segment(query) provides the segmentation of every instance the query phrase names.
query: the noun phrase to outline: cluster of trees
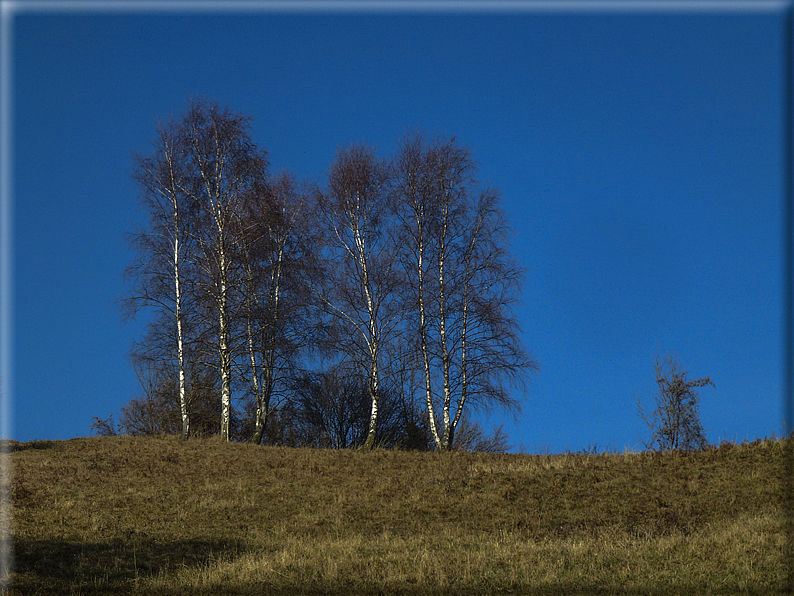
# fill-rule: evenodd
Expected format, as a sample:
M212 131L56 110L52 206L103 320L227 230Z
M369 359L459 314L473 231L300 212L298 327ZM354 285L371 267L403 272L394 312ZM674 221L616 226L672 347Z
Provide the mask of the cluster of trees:
M520 291L521 269L509 253L508 228L496 189L479 185L473 156L453 138L427 139L418 134L405 135L392 159L382 159L373 148L358 143L338 150L323 182L305 183L289 173L270 174L268 154L251 139L249 118L206 100L193 100L179 118L158 124L151 154L136 157L133 173L149 223L131 237L138 257L126 272L133 287L123 306L126 317L146 310L152 317L145 336L132 348L132 359L144 392L121 410L120 429L131 434L177 433L184 437L220 433L223 439L272 444L371 448L377 445L446 450L456 447L500 449L506 445L501 430L489 437L465 418L472 409L497 405L514 411L519 406L510 389L520 388L538 367L522 346L512 308ZM112 421L97 421L107 433L113 430Z

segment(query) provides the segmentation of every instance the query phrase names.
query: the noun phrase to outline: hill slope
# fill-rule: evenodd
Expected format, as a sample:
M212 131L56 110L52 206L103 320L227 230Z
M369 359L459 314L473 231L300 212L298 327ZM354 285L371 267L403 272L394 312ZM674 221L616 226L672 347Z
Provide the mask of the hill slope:
M506 455L380 451L371 452L268 448L217 441L112 437L12 444L15 566L10 593L271 594L488 594L500 591L566 594L772 593L782 586L783 442L761 441L690 454Z

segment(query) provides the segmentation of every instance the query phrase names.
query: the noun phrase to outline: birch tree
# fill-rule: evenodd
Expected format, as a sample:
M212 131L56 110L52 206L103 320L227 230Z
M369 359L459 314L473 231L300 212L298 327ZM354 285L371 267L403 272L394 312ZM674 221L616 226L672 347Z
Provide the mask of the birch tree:
M400 233L401 259L406 274L404 291L408 296L406 303L412 311L406 319L415 323L421 361L424 397L429 421L428 425L435 445L442 445L435 419L433 380L433 370L431 366L431 313L430 308L432 297L427 294L434 274L431 269L434 244L433 230L437 212L436 195L432 169L428 161L428 147L420 135L405 136L394 160L392 189L395 197L394 208L401 225Z
M520 329L512 307L518 300L523 272L521 268L508 252L510 230L503 211L499 207L500 197L498 191L488 188L476 194L461 245L462 261L458 263L457 291L452 306L454 313L454 378L458 379L455 401L455 416L450 424L449 441L444 447L451 448L455 430L468 403L476 407L488 407L495 405L508 410L519 410L521 406L510 390L523 391L529 376L538 370L538 364L523 347L519 334Z
M491 188L478 189L476 177L477 168L469 152L453 139L438 139L429 144L419 134L404 137L394 162L394 205L402 228L401 259L406 276L405 295L414 312L413 320L424 372L424 390L431 434L437 450L448 450L453 447L455 431L466 407L498 404L509 409L517 409L518 403L507 390L510 385L522 387L527 375L538 367L522 347L518 334L518 324L511 310L520 289L521 270L508 253L508 226L498 205L499 193Z
M185 277L193 249L190 239L188 200L184 191L186 150L180 130L173 121L158 124L152 154L148 156L134 156L133 178L141 190L141 203L148 214L149 227L130 236L132 244L138 251L138 258L125 272L127 277L134 280L135 288L124 302L124 316L133 317L141 308L152 307L171 322L169 326L173 332L177 371L178 398L181 417L181 436L186 439L190 434L190 416L186 389L184 316L185 312Z
M398 280L387 195L388 167L370 147L354 145L339 151L330 169L327 189L319 193L318 204L327 236L327 286L317 295L325 311L334 319L338 333L334 336L338 346L363 372L371 405L365 449L371 449L375 446L382 379L381 362L384 352L383 347L399 321L400 313L395 303Z
M193 100L180 124L185 139L188 179L185 187L186 195L196 208L202 225L196 229L195 239L197 246L197 280L215 317L217 364L221 382L221 410L220 433L224 440L230 440L232 376L232 363L236 355L232 343L232 326L240 306L233 301L235 287L243 281L240 263L235 261L235 255L240 253L241 231L241 214L245 200L264 184L268 164L266 152L258 148L250 137L250 119L213 103Z
M306 319L307 305L307 287L302 278L306 275L313 259L308 221L311 217L308 193L291 174L284 172L277 176L267 189L248 202L245 217L245 237L242 243L244 255L242 261L245 279L243 300L245 304L246 377L250 393L254 399L254 431L250 441L259 445L262 441L270 415L281 401L275 397L286 388L287 377L294 369L296 358L311 337Z

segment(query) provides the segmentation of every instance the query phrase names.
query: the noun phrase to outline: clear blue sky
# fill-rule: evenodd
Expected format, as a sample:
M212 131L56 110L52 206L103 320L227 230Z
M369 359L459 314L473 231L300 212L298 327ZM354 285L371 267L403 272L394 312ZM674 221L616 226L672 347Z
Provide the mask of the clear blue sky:
M781 432L782 420L783 210L782 9L749 11L658 10L558 11L469 12L452 2L446 11L361 11L142 12L18 10L13 15L13 284L3 297L13 296L13 439L63 439L88 435L92 416L114 415L139 389L127 355L144 322L123 325L117 300L127 291L121 273L132 258L123 235L144 221L130 177L132 152L148 153L156 119L180 114L190 96L206 96L254 118L253 136L270 154L273 172L286 168L301 177L321 180L338 146L364 140L389 157L406 129L457 136L480 162L480 180L500 187L515 235L512 249L528 271L518 313L525 343L540 364L516 422L506 419L511 442L530 451L579 449L590 446L637 449L647 430L636 414L635 397L648 397L654 386L651 361L657 352L675 352L693 377L711 376L717 388L702 390L701 417L710 441L752 439ZM489 427L503 418L495 411L486 422Z

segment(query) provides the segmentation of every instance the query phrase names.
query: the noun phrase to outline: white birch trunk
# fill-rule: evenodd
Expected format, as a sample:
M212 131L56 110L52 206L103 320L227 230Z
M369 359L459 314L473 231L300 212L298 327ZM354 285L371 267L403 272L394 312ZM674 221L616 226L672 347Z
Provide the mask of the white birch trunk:
M448 208L445 204L444 211L444 220L439 249L438 275L439 289L439 331L442 362L443 392L443 428L440 449L447 450L451 448L450 425L451 386L450 371L451 364L450 360L451 356L448 349L446 333L446 298L444 272L447 246L446 241L446 232Z
M365 450L374 448L377 428L378 404L379 383L378 378L379 373L378 368L377 359L373 357L371 364L370 396L371 398L371 413L370 417L368 435L364 445Z
M255 435L259 432L261 421L261 401L257 367L256 354L251 319L252 315L251 310L251 303L252 299L251 295L253 291L252 275L249 267L249 296L247 297L248 305L248 310L246 323L249 355L251 370L251 380L254 392L257 402Z
M362 274L362 283L365 294L368 318L368 334L367 343L370 351L369 390L371 402L371 411L368 434L364 445L364 449L372 449L375 443L377 424L379 389L379 372L378 368L379 346L379 334L377 324L377 317L369 282L369 274L364 243L359 227L355 231L355 239L358 255L359 264Z
M270 315L266 322L266 327L262 332L261 354L263 379L260 385L256 368L256 358L250 322L250 317L248 322L249 346L254 388L257 402L254 434L251 440L254 444L260 444L265 431L270 410L270 405L275 377L275 331L279 321L279 309L281 272L284 254L284 239L281 238L274 268L271 273L270 296L269 307Z
M175 299L176 299L175 309L177 332L177 349L179 381L179 398L182 423L182 439L188 439L190 431L190 423L186 395L186 383L184 365L184 358L181 303L182 301L180 285L179 256L179 245L176 202L174 202L175 209L174 213L175 225L174 254Z
M184 362L184 349L182 319L182 302L181 275L180 266L182 262L181 257L179 241L181 233L179 217L179 206L177 198L177 191L178 185L175 176L172 148L166 140L166 160L168 165L169 181L170 188L169 193L173 209L173 265L175 300L175 313L177 337L178 386L180 410L182 425L182 438L187 439L190 435L190 419L187 404L185 367Z
M461 360L460 364L461 370L461 385L459 402L458 402L455 416L450 429L450 445L453 444L455 431L460 420L467 397L469 380L467 374L467 332L469 303L468 300L468 292L469 288L468 279L468 261L467 264L467 274L464 280L463 310L461 336Z
M228 325L227 300L226 260L223 242L223 234L220 233L219 267L220 271L219 318L219 355L221 367L221 438L226 441L230 441L231 388L231 356L228 344L228 336L229 332Z
M461 378L461 385L459 401L457 405L456 413L451 428L451 435L454 439L454 433L460 420L468 395L469 378L467 372L467 357L468 339L467 334L468 330L471 281L473 275L471 270L475 252L475 248L478 243L481 228L479 220L472 235L465 258L465 266L463 280L462 323L461 326L461 354L460 358Z
M434 442L437 448L440 448L441 442L435 422L434 410L432 400L431 372L430 367L427 343L427 333L426 316L424 300L424 273L423 269L424 247L424 243L422 237L423 231L420 232L418 251L418 303L420 318L420 339L424 370L426 399L429 419L429 424ZM422 231L421 223L419 227Z

